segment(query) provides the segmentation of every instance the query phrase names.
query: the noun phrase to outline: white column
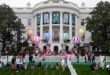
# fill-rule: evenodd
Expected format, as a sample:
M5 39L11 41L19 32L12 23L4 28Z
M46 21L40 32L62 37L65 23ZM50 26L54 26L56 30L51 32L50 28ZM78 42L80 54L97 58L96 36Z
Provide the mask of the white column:
M63 15L62 17L63 13L61 11L60 13L60 44L59 48L60 46L59 50L61 50L61 45L63 42L63 25L62 21Z
M32 27L35 27L34 36L37 35L37 21L36 14L33 19L33 24L34 26Z
M62 12L60 12L60 43L63 43L63 27L62 20L63 16L62 18Z
M52 12L50 12L50 19L49 30L50 38L49 39L49 43L52 44Z
M78 36L79 27L78 29L79 25L78 27L79 24L78 21L78 17L79 16L75 15L75 35Z
M40 23L40 35L41 41L43 38L43 16L41 12L41 16L40 20L41 18ZM42 41L40 42L42 43Z
M69 35L70 43L72 43L71 39L72 41L72 14L70 12L69 19Z

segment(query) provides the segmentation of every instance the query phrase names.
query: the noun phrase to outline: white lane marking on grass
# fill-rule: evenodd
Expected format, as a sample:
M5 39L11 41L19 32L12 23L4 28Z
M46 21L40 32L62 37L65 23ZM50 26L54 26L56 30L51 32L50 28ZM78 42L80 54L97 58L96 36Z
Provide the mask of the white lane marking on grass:
M71 73L71 75L77 75L77 74L71 63L71 62L68 58L67 60L67 64L69 69Z

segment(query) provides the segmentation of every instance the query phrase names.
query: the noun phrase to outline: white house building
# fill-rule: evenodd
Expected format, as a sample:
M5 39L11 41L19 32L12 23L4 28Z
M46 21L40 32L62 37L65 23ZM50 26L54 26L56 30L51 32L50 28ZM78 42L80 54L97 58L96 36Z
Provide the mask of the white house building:
M89 15L90 17L89 12L90 12L94 9L92 8L85 7L85 4L83 3L82 2L81 7L71 2L69 2L62 0L49 0L37 4L33 7L32 8L30 3L27 4L27 7L23 8L13 8L14 11L26 28L26 30L31 29L33 30L34 35L39 35L42 40L39 45L42 49L44 48L46 44L44 40L46 39L45 34L45 33L49 33L48 42L49 43L52 50L61 50L62 46L62 45L67 49L71 49L73 46L72 38L74 35L80 37L79 31L81 28L85 30L86 30L86 19ZM90 32L86 31L85 32L85 33L83 41L80 43L82 44L91 42L91 36ZM27 36L27 34L23 34L25 35L26 38Z

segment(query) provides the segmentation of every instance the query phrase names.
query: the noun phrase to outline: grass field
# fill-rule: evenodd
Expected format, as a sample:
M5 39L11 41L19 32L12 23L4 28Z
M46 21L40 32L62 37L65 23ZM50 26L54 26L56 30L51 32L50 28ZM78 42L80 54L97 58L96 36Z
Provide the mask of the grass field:
M105 69L100 69L100 67L97 71L93 72L90 70L90 66L88 65L84 65L78 64L80 65L73 65L74 69L75 68L78 75L107 75L107 73Z
M49 67L47 71L43 69L45 68L41 67L39 70L38 68L32 69L30 68L26 70L24 70L17 72L12 70L8 68L2 69L0 69L0 75L70 75L70 72L68 68L67 67L65 71L60 70L62 69L61 68L58 70L53 69L55 70L51 70ZM77 70L75 71L79 74L77 75L107 75L106 70L104 70L100 69L95 72L92 72L90 69L89 65L76 64L72 66Z

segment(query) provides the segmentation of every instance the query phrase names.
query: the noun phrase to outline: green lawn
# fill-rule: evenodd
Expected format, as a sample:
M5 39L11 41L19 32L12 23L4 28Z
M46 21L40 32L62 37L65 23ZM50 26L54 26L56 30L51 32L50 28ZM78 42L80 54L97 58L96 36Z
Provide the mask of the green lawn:
M58 70L54 69L56 68L52 69L48 68L47 70L44 70L44 67L40 67L42 68L34 68L36 69L29 68L26 70L22 70L18 72L17 72L13 70L8 69L10 68L0 69L0 75L70 75L70 72L68 68L65 69L65 71L62 71L61 68Z
M90 70L90 66L88 65L86 65L82 64L84 65L78 64L77 65L73 65L73 67L77 70L75 71L79 74L77 75L107 75L106 70L100 69L100 67L97 71L93 72Z
M67 69L64 71L61 70L61 68L58 70L53 69L55 70L51 70L49 67L47 71L45 71L43 67L39 69L37 68L33 69L29 68L29 69L18 72L8 69L10 68L0 69L0 75L70 75L69 69L65 68ZM79 75L107 75L105 70L99 69L98 71L94 72L91 71L89 65L86 65L82 64L84 65L80 64L76 64L72 66L76 69L76 70L78 74Z

